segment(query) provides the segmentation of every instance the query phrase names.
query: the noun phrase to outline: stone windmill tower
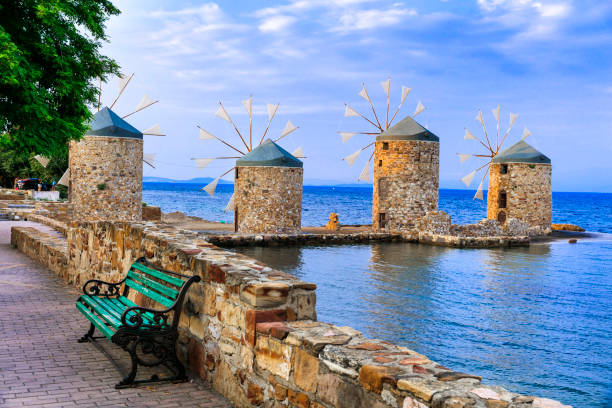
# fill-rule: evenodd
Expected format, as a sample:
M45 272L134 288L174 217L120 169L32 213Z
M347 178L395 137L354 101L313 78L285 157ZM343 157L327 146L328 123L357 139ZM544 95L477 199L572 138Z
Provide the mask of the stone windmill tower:
M487 215L489 219L496 219L502 224L511 217L527 223L531 227L550 228L552 217L552 199L551 178L552 168L550 159L527 143L521 140L507 149L503 150L492 159L489 172L489 188L487 198Z
M374 141L343 159L352 166L361 152L374 145L374 150L357 180L369 181L369 163L374 159L372 224L374 229L405 230L413 228L416 220L431 211L436 211L438 207L439 163L439 138L412 119L425 110L423 104L419 101L412 117L408 116L393 126L392 123L412 89L402 86L401 100L394 114L389 119L390 91L390 79L381 83L387 98L386 115L379 118L364 84L360 95L368 102L373 114L373 118L368 118L346 104L345 116L360 116L377 129L370 132L340 132L344 143L358 134L377 137Z
M120 220L131 221L142 220L142 188L143 134L120 117L106 106L94 115L89 125L90 129L82 140L70 142L69 159L69 168L71 181L70 200L73 206L73 214L76 219L89 220Z
M221 102L218 110L215 115L230 123L243 145L235 146L198 126L201 140L217 140L239 155L208 158L193 158L198 168L203 169L215 160L236 159L235 165L201 189L213 196L221 178L233 170L235 179L234 191L224 211L234 211L234 231L242 233L293 233L301 230L301 218L303 175L303 163L297 158L304 158L301 146L291 154L276 143L299 128L288 121L280 136L272 140L266 138L272 122L280 105L267 104L268 121L264 131L258 142L253 133L253 99L251 95L247 100L241 101L249 117L249 132L242 134Z
M376 137L374 154L373 199L373 228L378 229L404 230L413 228L416 220L429 212L438 210L439 168L439 138L416 122L412 117L406 117L395 125L386 130Z
M255 149L236 161L235 169L234 200L234 223L236 232L251 233L292 233L300 231L301 227L302 194L303 184L303 163L298 159L275 143L268 139Z
M146 94L135 110L121 117L115 113L112 109L135 74L128 77L119 76L119 93L110 106L100 109L102 80L100 83L100 91L98 103L98 110L88 124L89 128L82 140L71 142L69 148L69 167L58 183L69 186L69 196L73 209L73 218L80 220L107 220L138 221L142 219L142 192L143 162L152 167L155 159L155 154L143 154L143 135L164 136L158 123L141 132L124 119L155 104L160 100L152 100Z

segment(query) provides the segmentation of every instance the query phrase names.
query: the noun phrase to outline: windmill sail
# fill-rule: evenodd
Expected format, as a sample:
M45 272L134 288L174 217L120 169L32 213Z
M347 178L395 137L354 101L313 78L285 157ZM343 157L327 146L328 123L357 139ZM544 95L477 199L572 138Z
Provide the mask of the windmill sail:
M51 160L47 158L40 155L37 155L33 158L36 159L45 169Z
M210 140L215 139L215 136L210 133L207 131L201 128L200 129L200 133L199 135L201 140Z
M59 180L57 184L60 184L68 187L69 186L70 178L70 169L68 168Z
M149 96L145 95L144 95L136 109L136 111L142 110L143 109L155 103Z
M415 117L419 114L421 113L426 109L424 105L419 101L416 108L415 113L414 112L413 117Z
M352 167L358 157L362 151L362 149L359 150L344 158L342 159L344 160Z
M474 140L478 141L480 139L476 138L466 127L464 137L465 140Z
M293 125L291 121L289 120L286 125L279 139L286 136L287 135L298 129L299 128L294 125Z
M461 163L463 163L469 159L472 155L470 154L466 154L458 153L460 160Z
M368 161L362 171L359 177L358 176L358 181L369 181L369 166L370 162Z
M340 132L340 134L342 138L342 142L345 143L353 137L356 133L352 132Z
M347 104L346 106L345 115L344 115L345 117L356 116L361 116L361 115Z
M499 122L500 106L498 104L496 108L492 110L492 112L497 122Z
M363 84L363 88L362 89L359 93L359 97L360 96L366 100L371 103L371 101L366 89L365 84Z
M481 180L481 182L473 199L473 200L476 199L483 200L483 183Z
M224 212L229 211L234 211L235 207L234 200L234 194L232 194L228 203L224 209Z
M156 124L147 129L142 132L144 135L161 136L166 136L162 131L159 124Z
M302 147L298 147L295 151L291 152L293 153L291 154L297 158L304 158L304 153Z
M521 139L521 141L526 139L527 137L531 135L531 133L525 126Z
M412 88L409 88L405 86L402 86L402 92L401 103L402 105L409 94Z
M199 169L203 169L209 165L209 164L215 160L214 158L194 158L196 159L191 159L195 161L198 168Z
M202 190L207 192L208 194L212 196L215 193L220 177L219 177L215 179L210 183L206 186L202 188Z
M474 171L472 172L461 179L462 182L467 186L469 186L473 180L476 174L476 171Z
M272 104L267 104L267 108L269 119L269 121L271 121L275 115L276 112L279 106L279 104L274 105Z
M245 109L250 117L252 116L252 103L253 99L251 95L249 98L249 99L242 101L242 103L245 108Z
M154 168L154 163L156 155L154 154L143 154L143 162Z
M381 82L381 85L387 97L391 96L390 95L390 84L391 82L390 77L388 80Z
M224 105L220 105L219 109L216 111L215 115L225 120L230 123L232 123L232 122L227 112L223 106Z

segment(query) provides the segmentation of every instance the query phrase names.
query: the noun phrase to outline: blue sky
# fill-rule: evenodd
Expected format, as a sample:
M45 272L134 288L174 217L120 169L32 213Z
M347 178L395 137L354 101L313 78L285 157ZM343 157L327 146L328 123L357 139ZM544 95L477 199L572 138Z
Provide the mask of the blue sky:
M441 149L440 185L444 188L464 188L459 179L479 165L474 158L461 165L455 153L481 152L477 143L463 140L464 126L480 137L483 133L474 117L481 108L490 132L496 127L491 110L500 103L502 130L507 127L509 112L520 114L504 147L518 141L525 126L533 133L527 141L552 159L554 191L612 191L612 3L603 1L539 0L426 0L394 2L366 0L225 1L212 2L150 1L115 1L122 14L108 21L109 44L104 45L104 53L118 60L124 73L137 73L115 108L118 113L129 113L145 93L162 102L131 117L130 122L142 130L157 122L169 136L161 138L145 135L145 152L157 154L157 169L145 168L145 175L183 179L219 175L231 167L231 162L215 162L201 171L189 159L233 154L219 142L199 140L196 124L223 138L240 143L230 124L214 115L221 100L241 131L248 132L248 117L240 102L254 94L254 136L261 136L267 122L266 103L281 103L269 133L278 137L288 119L301 128L281 141L289 152L301 145L305 152L305 178L355 182L370 154L363 153L352 168L341 159L369 142L369 136L355 136L344 145L337 131L370 131L365 120L344 116L344 102L366 114L369 105L358 94L364 81L378 112L385 111L386 97L379 83L391 77L391 106L398 106L402 84L413 88L397 118L412 114L419 99L428 108L416 119L440 137ZM118 89L114 79L103 86L103 100L110 105Z

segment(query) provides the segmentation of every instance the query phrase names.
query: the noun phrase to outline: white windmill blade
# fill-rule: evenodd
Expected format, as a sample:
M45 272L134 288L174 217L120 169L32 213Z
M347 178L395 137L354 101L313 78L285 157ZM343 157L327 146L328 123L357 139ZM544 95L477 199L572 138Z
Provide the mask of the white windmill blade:
M371 103L371 100L366 89L365 84L363 84L363 88L362 89L359 93L359 97L360 96L366 100Z
M142 132L144 135L161 136L166 136L162 131L159 124L156 124L147 129Z
M419 114L423 112L426 108L421 102L422 101L419 101L416 108L415 113L414 112L413 117L415 117Z
M148 95L144 95L139 104L136 108L135 111L138 111L143 109L155 103L155 101L151 99Z
M401 103L402 105L409 94L412 88L409 88L405 86L402 86L402 92Z
M518 114L512 113L510 113L510 117L509 128L510 129L513 127L514 123L516 120L518 116Z
M464 140L474 140L478 141L479 139L472 134L466 127L465 129Z
M345 117L356 116L361 116L361 115L347 104L346 103Z
M253 97L251 96L250 95L249 99L242 101L242 103L250 118L252 115L252 105Z
M482 180L477 190L475 195L474 196L473 200L477 199L482 200L483 200L483 183Z
M369 181L369 166L370 162L368 161L362 171L358 178L358 181Z
M389 77L388 80L381 82L381 85L387 97L391 96L390 95L390 84L391 80Z
M521 139L521 141L525 140L527 137L531 135L531 133L525 126Z
M289 119L282 133L278 139L277 140L284 137L289 134L298 129L299 128L294 125L293 125L291 121Z
M353 137L357 133L351 132L340 132L340 134L342 138L342 142L345 143Z
M212 140L217 138L209 132L201 128L200 127L200 131L199 136L200 140Z
M460 162L463 163L469 159L473 156L471 154L467 154L457 153L460 159Z
M69 186L70 178L70 169L68 168L61 177L57 183L65 186Z
M143 154L143 162L152 167L153 168L155 168L154 164L155 160L155 154Z
M279 104L274 105L272 104L267 104L267 108L269 119L269 121L271 121L275 115L276 112L279 106Z
M118 76L119 92L120 93L124 90L128 83L131 77L132 76L128 76L120 75Z
M482 114L482 113L479 109L478 116L477 114L476 119L480 122L483 127L485 126Z
M476 171L474 171L460 179L466 186L469 186L471 183L476 174Z
M210 183L206 186L201 189L201 190L206 191L210 196L214 195L217 186L220 179L220 177L219 177L215 179Z
M192 158L194 159L190 159L195 161L198 168L199 169L203 169L209 165L209 164L215 160L214 158Z
M233 193L228 202L228 203L224 209L224 212L228 211L232 211L235 209L234 200L234 195Z
M36 159L45 169L51 160L47 158L40 155L37 155L33 158Z
M361 149L357 151L342 159L344 160L350 165L348 166L353 166L353 165L363 149Z
M304 153L302 148L301 146L296 149L296 150L292 152L292 155L296 157L297 158L304 158Z
M228 114L224 107L220 103L220 106L218 110L216 111L215 115L225 120L230 123L232 123L231 119Z
M500 105L498 104L496 108L492 109L492 112L497 122L499 123Z

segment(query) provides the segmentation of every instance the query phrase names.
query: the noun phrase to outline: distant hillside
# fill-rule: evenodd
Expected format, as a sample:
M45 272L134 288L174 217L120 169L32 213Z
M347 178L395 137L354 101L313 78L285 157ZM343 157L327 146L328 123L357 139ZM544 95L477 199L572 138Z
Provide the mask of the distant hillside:
M161 177L143 177L143 182L173 183L196 184L209 183L215 179L210 177L206 177L194 178L187 180L177 180ZM219 182L219 184L232 184L234 182L222 179Z

